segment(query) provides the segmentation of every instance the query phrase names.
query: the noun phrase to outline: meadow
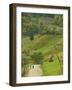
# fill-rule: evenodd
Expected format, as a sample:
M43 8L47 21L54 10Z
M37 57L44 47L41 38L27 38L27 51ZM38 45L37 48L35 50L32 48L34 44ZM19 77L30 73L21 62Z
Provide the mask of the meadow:
M54 15L48 14L43 14L45 15L41 14L27 13L22 13L22 30L21 51L22 58L21 69L21 74L22 78L24 76L33 76L33 74L30 75L29 72L32 73L33 73L33 69L35 74L36 73L38 72L39 73L35 75L42 76L49 76L62 75L63 73L63 17L62 15L52 14ZM38 65L40 66L35 66ZM34 71L37 70L36 72ZM41 73L40 71L41 69Z

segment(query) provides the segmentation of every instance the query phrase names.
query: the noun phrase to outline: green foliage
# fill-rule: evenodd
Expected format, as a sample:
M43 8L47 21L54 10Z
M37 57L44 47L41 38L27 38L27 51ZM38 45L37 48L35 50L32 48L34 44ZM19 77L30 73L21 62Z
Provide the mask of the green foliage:
M26 54L22 54L22 67L25 63L25 65L29 63L30 57L25 55Z
M31 56L35 63L40 64L43 62L43 56L41 52L34 52Z
M22 32L23 36L29 36L32 41L34 39L34 35L41 34L41 35L44 34L62 34L63 20L63 16L62 15L54 14L56 15L52 14L54 15L48 14L36 14L32 13L34 14L30 13L31 14L27 13L22 13Z
M54 23L57 25L62 27L63 25L63 16L61 15L55 15L54 19Z
M34 40L34 35L32 33L30 36L30 40Z
M28 71L29 67L28 69L28 64L40 64L42 66L43 74L46 75L59 75L63 73L63 17L62 15L54 14L39 14L29 13L31 14L27 13L22 13L22 40L21 46L22 54L21 52L22 58L22 75L25 75L27 73L26 70Z

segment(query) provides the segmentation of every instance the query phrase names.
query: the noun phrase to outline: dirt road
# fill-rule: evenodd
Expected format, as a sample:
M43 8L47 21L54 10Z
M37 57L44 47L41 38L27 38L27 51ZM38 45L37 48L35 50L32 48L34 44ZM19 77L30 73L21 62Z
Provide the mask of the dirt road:
M27 74L28 78L30 76L42 76L42 70L40 66L41 65L31 65L29 69L28 76Z

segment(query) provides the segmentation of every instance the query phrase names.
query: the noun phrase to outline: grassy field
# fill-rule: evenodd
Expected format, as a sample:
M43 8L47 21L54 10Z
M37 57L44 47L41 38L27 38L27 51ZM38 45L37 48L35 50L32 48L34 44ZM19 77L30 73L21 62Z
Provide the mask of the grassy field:
M53 62L49 62L47 61L48 62L43 62L42 66L43 72L45 76L47 76L51 75L49 76L54 75L58 75L62 74L61 69L60 63L58 59L57 60L56 56Z
M34 40L31 41L29 38L30 37L24 37L22 40L23 44L22 42L22 51L26 50L28 53L28 57L29 57L28 61L30 61L28 63L32 64L33 63L34 64L33 60L31 60L31 56L30 55L34 52L38 52L36 53L41 52L43 55L43 63L41 65L43 71L43 75L45 76L54 75L60 75L64 72L61 71L62 67L62 63L59 62L58 58L61 59L60 58L62 55L62 45L63 39L62 41L62 36L56 35L57 36L52 35L54 36L50 35L45 35L43 36L35 36ZM52 55L53 57L53 61L51 62L49 62L49 58L48 57ZM59 55L57 56L59 57L57 57L56 55ZM60 60L61 61L62 62L62 60ZM24 72L24 69L23 70Z
M21 71L21 75L23 76L27 76L25 75L29 72L29 68L32 67L34 68L33 64L34 65L39 65L41 67L43 74L40 75L47 76L62 75L63 73L63 15L55 14L47 14L31 13L22 13L21 22L22 33L21 34L21 54L22 60L21 67L22 65Z

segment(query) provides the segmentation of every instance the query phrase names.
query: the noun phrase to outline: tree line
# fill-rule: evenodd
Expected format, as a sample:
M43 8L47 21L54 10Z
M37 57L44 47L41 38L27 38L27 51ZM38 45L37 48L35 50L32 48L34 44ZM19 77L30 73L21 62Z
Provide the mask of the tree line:
M33 40L35 35L40 34L40 35L49 34L58 35L62 35L63 31L63 16L58 14L41 14L27 13L22 13L22 21L21 19L22 23L22 36L29 36L31 40Z

